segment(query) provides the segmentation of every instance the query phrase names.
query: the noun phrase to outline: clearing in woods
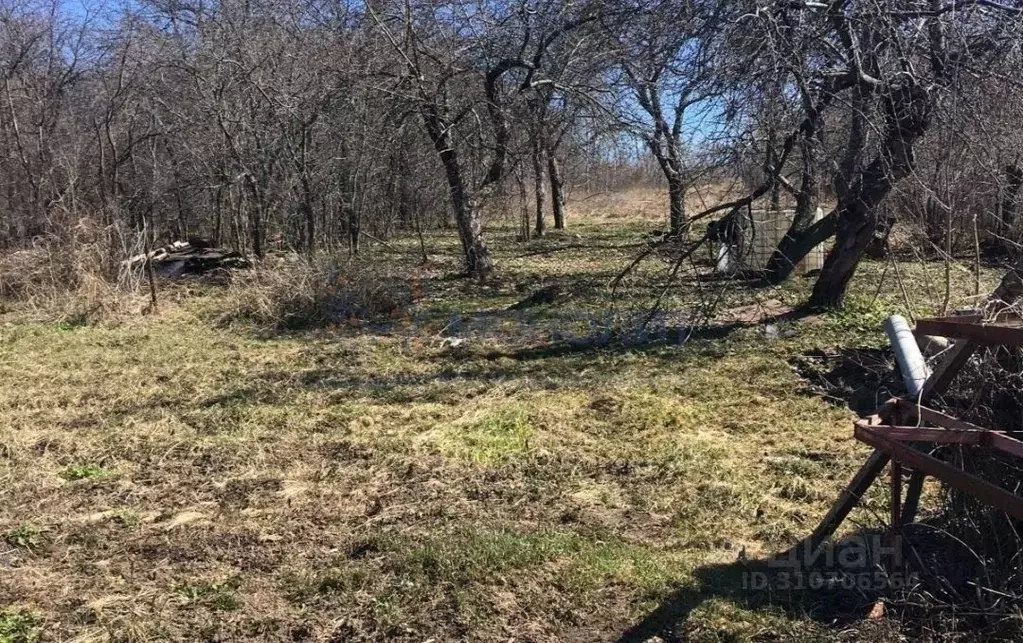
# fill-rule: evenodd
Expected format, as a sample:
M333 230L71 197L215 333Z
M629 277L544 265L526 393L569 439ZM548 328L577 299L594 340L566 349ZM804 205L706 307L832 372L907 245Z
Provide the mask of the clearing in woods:
M614 317L609 317L606 285L656 224L606 213L573 219L568 233L516 244L512 228L490 230L499 278L484 287L453 278L459 264L455 238L430 236L431 264L415 267L415 239L395 259L411 298L392 319L278 333L224 314L237 307L238 289L192 283L167 288L158 315L113 317L89 324L31 322L29 311L7 311L0 332L0 639L178 640L644 640L654 634L700 640L888 638L898 627L884 619L843 621L809 595L767 596L741 587L742 564L784 550L809 533L867 452L852 436L849 408L815 395L793 367L800 356L883 347L882 319L907 307L883 261L862 266L848 311L765 326L752 313L759 301L772 313L803 300L812 280L798 277L779 289L759 291L689 283L670 292L667 311L689 310L686 298L714 291L740 323L678 343L671 317L649 334L608 342L601 325L643 312L659 291L659 279L629 280ZM943 294L943 265L906 262L899 272L923 311ZM542 285L559 285L555 302L512 312L505 309ZM878 524L887 502L879 490L854 515L862 524ZM952 294L970 295L972 277L965 273ZM645 275L664 274L664 259L644 264Z

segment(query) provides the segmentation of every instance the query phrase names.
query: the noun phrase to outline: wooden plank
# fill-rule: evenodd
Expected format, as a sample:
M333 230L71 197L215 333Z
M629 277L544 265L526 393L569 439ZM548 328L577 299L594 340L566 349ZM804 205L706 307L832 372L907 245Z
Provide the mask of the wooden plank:
M990 445L994 448L1010 454L1016 457L1023 458L1023 442L1012 437L999 432L989 432L987 437Z
M896 460L892 460L890 474L891 499L890 506L890 525L894 528L902 523L901 515L902 501L902 468L901 463Z
M964 421L949 415L926 407L914 405L912 408L917 412L921 420L943 428L954 429L980 431L989 431L989 428Z
M818 525L810 537L810 550L815 553L826 540L831 537L848 515L857 505L866 491L881 472L890 459L885 453L875 450L861 467ZM869 425L875 425L889 421L898 414L900 399L891 397L864 420Z
M1023 519L1023 499L1000 487L996 486L902 443L885 439L882 434L864 426L861 430L863 441L874 446L876 450L882 452L914 469L935 477L952 487L969 494L992 506L1001 510L1018 519Z
M901 522L900 526L904 526L914 521L919 507L919 503L922 493L922 489L926 476L924 472L913 470L907 485L906 494L902 509Z
M916 326L915 333L919 335L927 335L945 337L969 341L980 345L991 346L1005 345L1010 346L1023 346L1023 326L1014 326L987 324L957 320L953 318L932 318L918 320Z

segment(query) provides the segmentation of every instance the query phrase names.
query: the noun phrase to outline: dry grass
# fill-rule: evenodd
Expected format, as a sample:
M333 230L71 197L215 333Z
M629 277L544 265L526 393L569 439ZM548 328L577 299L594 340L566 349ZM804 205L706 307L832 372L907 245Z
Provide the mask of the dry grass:
M0 313L15 307L23 319L80 325L96 319L123 314L135 316L142 312L148 301L140 294L142 274L130 274L119 265L119 258L141 251L141 240L114 226L103 228L90 219L82 219L62 238L38 238L31 248L0 255Z
M569 222L585 221L591 223L622 223L634 227L638 222L663 227L667 224L667 188L638 187L612 193L576 194L568 205ZM744 195L743 188L737 180L733 182L724 182L698 186L690 190L685 201L687 211L694 213Z
M788 361L796 354L839 346L880 345L879 318L901 304L895 295L872 296L884 266L866 265L847 313L790 323L782 339L768 339L757 325L714 339L563 351L565 336L594 331L593 319L607 311L606 282L629 257L645 226L609 226L607 214L571 223L582 244L557 234L526 246L512 242L514 230L491 229L500 279L484 286L450 278L458 269L453 238L430 237L431 263L423 268L395 261L388 277L411 297L401 317L279 335L266 333L267 320L284 318L295 283L295 276L251 275L258 292L190 287L157 315L78 326L27 322L17 310L6 314L0 336L0 639L41 636L48 640L614 640L656 609L678 604L661 631L692 640L899 638L898 624L839 626L776 597L750 602L732 581L744 561L784 550L807 534L867 452L851 438L850 411L809 394ZM566 304L511 314L505 308L538 284L561 282L573 296ZM797 281L771 293L726 292L729 306L773 297L791 305L804 296L809 282ZM614 322L648 305L657 289L631 280ZM242 301L266 312L256 322L216 323ZM855 519L873 525L885 507L878 491ZM671 310L684 310L697 294L687 285L670 297ZM320 292L314 270L302 292ZM655 260L643 274L654 279L664 267ZM906 278L921 279L916 267L905 266Z
M232 277L228 299L236 302L220 318L220 323L243 321L280 331L288 331L344 325L357 325L367 320L399 317L412 299L412 285L407 277L409 273L400 269L402 261L378 263L321 255L310 259L291 254L271 257L254 269L236 272Z

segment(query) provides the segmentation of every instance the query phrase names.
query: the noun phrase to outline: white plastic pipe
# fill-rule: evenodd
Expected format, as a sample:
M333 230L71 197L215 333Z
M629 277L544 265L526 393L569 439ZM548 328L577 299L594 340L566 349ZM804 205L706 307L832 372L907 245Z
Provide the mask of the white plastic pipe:
M733 263L733 249L727 244L721 243L718 248L716 258L716 271L721 274L727 274L732 272L734 268Z
M918 397L931 373L927 366L914 335L906 319L899 315L892 315L885 322L884 329L892 345L900 371L908 394L912 397Z

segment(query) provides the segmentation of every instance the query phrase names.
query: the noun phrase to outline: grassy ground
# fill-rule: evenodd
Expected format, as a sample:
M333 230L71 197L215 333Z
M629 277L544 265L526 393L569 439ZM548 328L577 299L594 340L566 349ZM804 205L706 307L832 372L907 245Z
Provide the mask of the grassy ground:
M244 292L194 285L165 292L160 314L90 323L32 323L16 308L3 316L0 345L0 640L486 640L577 641L643 640L654 634L702 641L897 638L897 622L840 621L784 596L752 595L741 588L742 561L781 552L809 533L868 451L852 439L850 410L812 394L791 365L799 354L883 345L879 324L887 312L908 308L892 269L868 263L857 278L849 311L782 323L765 334L763 324L724 328L677 343L694 301L716 295L722 309L775 299L767 307L799 303L811 283L802 277L770 293L686 282L670 290L661 331L608 342L605 327L625 328L655 297L666 263L656 259L625 285L612 315L605 284L633 255L647 225L606 217L529 244L515 243L509 230L492 231L499 279L486 287L460 282L451 238L431 237L429 267L393 267L413 298L393 320L280 333L226 315ZM941 298L943 267L909 262L900 267L915 313ZM571 296L559 303L513 313L504 309L538 286L557 283ZM878 490L854 516L861 524L879 524L887 503ZM969 275L957 275L956 295L968 294Z

